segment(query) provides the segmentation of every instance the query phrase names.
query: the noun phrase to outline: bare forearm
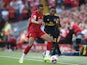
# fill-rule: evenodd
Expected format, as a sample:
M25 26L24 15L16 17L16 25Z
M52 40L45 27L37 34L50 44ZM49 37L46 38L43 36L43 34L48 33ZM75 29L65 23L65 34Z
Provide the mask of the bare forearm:
M40 22L33 19L32 18L32 23L39 24L40 24Z

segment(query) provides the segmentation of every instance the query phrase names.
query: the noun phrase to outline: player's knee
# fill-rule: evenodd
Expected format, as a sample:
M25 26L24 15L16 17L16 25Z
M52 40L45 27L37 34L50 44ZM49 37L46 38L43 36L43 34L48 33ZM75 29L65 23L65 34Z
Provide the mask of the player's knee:
M34 43L31 43L27 44L31 47L33 44Z
M48 40L48 42L53 42L53 38L50 37Z

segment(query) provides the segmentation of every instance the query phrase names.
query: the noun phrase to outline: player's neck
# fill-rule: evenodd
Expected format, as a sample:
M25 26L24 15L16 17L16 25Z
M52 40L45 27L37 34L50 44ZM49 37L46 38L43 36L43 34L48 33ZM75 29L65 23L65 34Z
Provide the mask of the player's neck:
M38 13L41 14L42 14L42 12L37 10Z
M38 11L39 14L41 14L43 13Z
M54 16L56 14L50 13L51 16Z

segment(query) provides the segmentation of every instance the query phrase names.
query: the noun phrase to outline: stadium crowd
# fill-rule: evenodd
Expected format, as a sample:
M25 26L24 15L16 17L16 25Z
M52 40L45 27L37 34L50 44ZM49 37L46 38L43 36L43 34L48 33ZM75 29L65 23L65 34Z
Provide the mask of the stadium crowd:
M3 19L7 20L7 19L11 21L12 22L22 20L28 19L30 17L31 13L31 11L35 10L38 4L40 4L40 0L0 0L0 22L4 20ZM49 1L51 0L46 0L49 8L51 7L55 7L55 6L58 8L55 8L59 10L56 12L60 12L61 11L60 7L64 6L67 10L68 9L70 8L79 6L79 0L53 0Z
M18 45L18 48L21 48L21 43L28 43L25 41L29 39L26 36L26 31L20 32L17 30L17 26L14 27L14 32L13 29L11 27L11 23L16 22L21 20L21 21L25 20L29 18L31 14L31 11L35 10L38 4L40 4L40 0L0 0L0 44L3 44L3 45L0 46L1 48L5 45L3 43L7 44L6 43L8 42L7 47L7 49L11 48L13 50L17 48L16 45ZM69 33L69 29L67 28L72 28L70 27L74 24L77 24L81 29L82 31L80 32L84 35L83 40L83 42L81 43L87 44L87 11L86 13L87 9L87 5L86 2L84 3L81 2L81 4L79 4L79 0L55 0L49 1L51 0L46 0L48 4L48 6L47 4L48 8L53 7L55 6L56 8L56 12L60 18L61 24L62 25L61 28L61 34L62 38L66 38L67 34ZM14 37L14 34L12 34L13 32L17 34ZM74 37L73 41L76 37L74 34L73 39ZM10 47L10 43L11 45L12 47ZM13 46L14 46L16 47L13 48ZM12 43L14 44L11 44Z

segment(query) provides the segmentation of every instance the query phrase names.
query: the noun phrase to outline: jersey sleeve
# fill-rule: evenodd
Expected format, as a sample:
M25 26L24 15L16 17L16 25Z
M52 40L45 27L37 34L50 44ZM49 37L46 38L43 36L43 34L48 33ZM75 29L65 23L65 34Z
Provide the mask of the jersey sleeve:
M48 13L44 15L43 20L45 23L49 20L46 19L48 19L49 13Z
M57 16L57 18L58 26L61 27L60 20L59 16Z
M34 12L31 16L31 20L37 20L37 14L35 13Z

